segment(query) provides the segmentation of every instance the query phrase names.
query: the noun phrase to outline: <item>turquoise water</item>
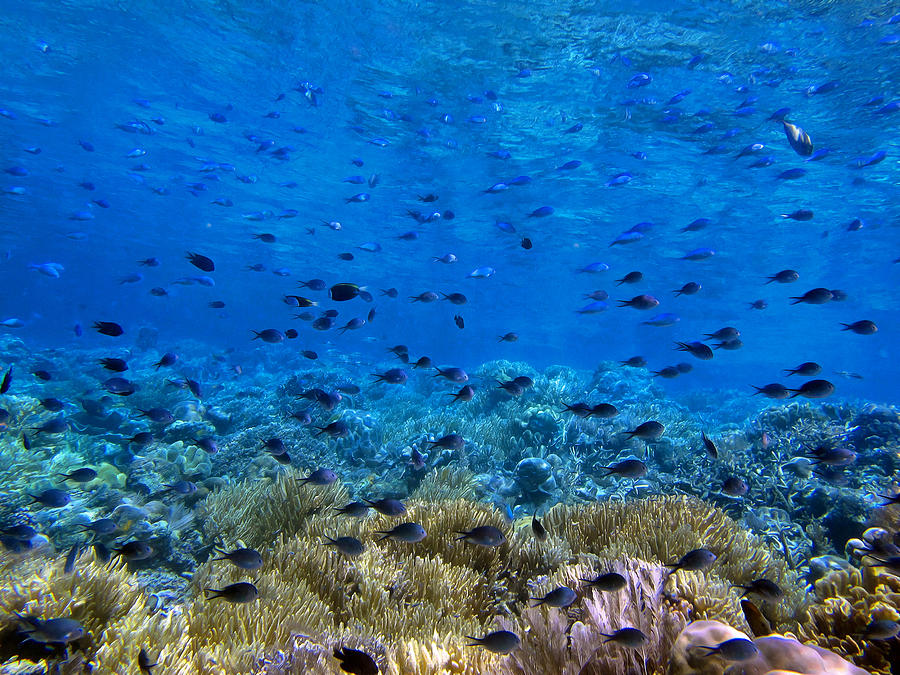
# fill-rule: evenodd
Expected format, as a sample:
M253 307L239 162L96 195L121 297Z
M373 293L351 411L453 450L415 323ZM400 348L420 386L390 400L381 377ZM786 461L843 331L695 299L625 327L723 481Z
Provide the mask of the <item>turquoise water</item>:
M513 518L545 513L554 503L589 503L639 494L691 493L719 506L759 535L784 529L766 521L777 490L765 478L800 461L796 511L785 510L798 571L807 574L816 555L843 555L846 541L863 533L879 492L891 491L899 446L898 366L900 25L896 4L845 2L417 2L301 3L295 2L6 2L0 25L0 257L0 369L10 377L2 397L2 523L29 523L59 552L78 540L70 525L112 515L123 503L144 505L181 480L202 490L187 501L187 518L214 489L246 479L330 467L354 495L406 497L428 476L448 465L475 473L478 497ZM165 543L181 563L155 559L148 567L179 574L199 563L186 552L212 542L200 526ZM83 466L103 468L104 489L82 489L52 476ZM650 468L634 482L609 480L603 467L637 456ZM60 518L27 497L62 486L75 498ZM811 474L810 449L844 448L855 456ZM652 419L665 425L661 440L630 441L624 433ZM606 418L578 416L578 402L616 406ZM158 530L149 517L144 530L105 539L109 548ZM746 496L723 494L724 481L738 476L750 482ZM463 435L466 449L430 445L449 433ZM463 368L469 379L445 380L433 366ZM345 439L315 432L337 421L349 427ZM187 451L198 438L215 439L217 452ZM260 442L277 436L289 449L285 458ZM723 458L708 458L700 433L712 438ZM472 401L448 402L467 383L475 388ZM34 544L6 535L10 551ZM144 431L154 436L148 450L133 439ZM532 384L497 388L521 375ZM753 395L767 384L778 396Z

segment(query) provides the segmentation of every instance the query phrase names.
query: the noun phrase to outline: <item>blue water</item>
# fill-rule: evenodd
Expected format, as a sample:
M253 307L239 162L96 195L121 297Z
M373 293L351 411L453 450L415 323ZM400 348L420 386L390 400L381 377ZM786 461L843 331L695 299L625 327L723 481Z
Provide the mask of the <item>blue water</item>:
M55 561L74 545L124 556L143 590L170 593L159 603L193 601L203 590L183 577L203 568L214 546L239 546L236 521L218 530L198 515L209 496L250 479L258 501L274 479L328 469L304 491L338 481L353 499L406 498L445 467L471 472L471 492L509 532L560 503L591 504L646 495L687 493L713 503L766 540L792 599L778 630L794 629L814 594L805 584L836 566L851 566L844 548L874 522L893 528L896 482L900 309L900 16L897 3L752 1L584 2L294 2L32 0L4 3L0 19L0 545ZM462 385L411 365L421 356L468 371L476 398L449 404ZM540 575L518 581L510 621L526 635L520 612L558 562L549 554ZM792 400L754 396L754 387L783 384L799 396L808 381L819 381L820 395ZM277 546L318 551L294 522ZM608 419L584 419L573 403L616 405ZM109 517L117 528L88 541L81 527ZM324 501L303 515L346 527ZM385 551L371 519L352 532ZM519 375L535 386L501 392L494 382ZM268 563L277 534L258 534L261 558ZM627 433L650 421L666 427L637 441ZM344 439L313 433L337 422L349 425ZM152 548L149 559L123 554L125 542ZM100 368L101 357L127 360L123 374ZM765 283L784 269L797 272L793 283ZM209 272L190 263L189 252L215 261ZM8 584L0 605L24 608ZM808 361L817 364L807 377L785 373ZM671 565L687 550L640 564ZM179 355L174 367L153 365L167 352ZM791 303L814 289L824 301ZM428 532L431 541L454 541L451 532ZM330 663L333 635L318 638ZM69 472L80 468L91 478L76 485ZM408 366L390 352L408 346ZM723 585L754 581L734 573ZM297 283L321 278L318 291ZM399 382L375 383L376 372Z
M236 3L52 3L14 3L4 12L0 106L11 113L0 120L4 167L25 166L28 177L3 176L3 188L24 187L25 195L2 195L3 315L26 322L16 333L34 346L103 345L109 339L90 333L77 341L72 325L117 320L132 337L144 325L157 329L163 342L193 337L212 346L246 348L251 329L296 327L302 347L316 350L331 341L342 351L381 356L384 345L404 342L437 361L474 365L491 357L592 368L600 360L645 356L654 370L678 362L673 340L692 340L729 324L742 330L743 349L722 353L666 387L749 387L779 380L780 370L808 360L820 362L842 396L896 401L896 266L897 114L875 112L897 97L898 53L888 5L705 3L654 3L506 4L381 3L287 8ZM280 301L303 278L367 285L377 300L340 307L339 325L376 307L373 324L341 336L308 330ZM807 162L790 148L772 113L782 107L828 156ZM183 259L188 249L216 259L215 288L169 285L198 272ZM823 306L789 305L787 298L817 287L844 289L849 298ZM428 290L465 293L467 306L408 304L405 298ZM584 292L608 290L609 311L578 316ZM657 310L617 309L615 301L643 293L660 298ZM616 236L643 221L654 224L641 241L610 247ZM840 322L875 320L879 334L861 337L840 331ZM417 224L406 210L453 211L456 219ZM661 311L679 314L677 326L658 328L639 324ZM241 214L296 209L297 217L251 222ZM801 273L797 283L763 285L766 277L788 267ZM498 194L481 191L521 174L534 180ZM58 280L27 269L45 261L65 266ZM697 263L678 259L700 246L715 249L715 257ZM614 281L633 269L645 273L643 283L616 288ZM671 292L690 280L702 283L700 294L675 298ZM887 158L861 170L848 165L881 149ZM348 176L380 176L376 188L340 182ZM801 207L815 211L808 223L779 218ZM703 231L682 233L680 229L701 216L713 221ZM609 271L591 275L574 272L593 261L607 263ZM649 73L651 84L631 90L626 85L635 73ZM313 104L296 89L303 81L321 89ZM795 167L808 170L799 180L777 180L778 173ZM490 280L465 277L481 265L497 269ZM626 185L606 187L608 179L625 171L634 176ZM116 129L138 119L152 135ZM138 270L136 260L157 256L160 267ZM739 150L755 142L766 149L736 160ZM547 218L526 217L543 204L556 210ZM273 246L250 238L260 231L277 235ZM460 259L452 266L431 262L449 251ZM811 96L807 89L833 81L835 90ZM343 203L359 191L372 194L368 203ZM379 297L378 288L398 287L398 300ZM120 286L118 280L140 270L142 282ZM383 252L370 254L355 247L374 240ZM775 159L769 168L747 168L764 155ZM496 337L513 330L521 339L497 345ZM217 162L235 167L203 173L201 167ZM432 205L415 200L429 191L440 196ZM576 170L556 170L570 159L583 162ZM835 370L859 373L862 380L831 375ZM322 226L322 220L342 222L339 233ZM222 312L206 308L210 300L226 301ZM515 234L497 229L497 220L513 224ZM766 310L747 309L758 298L769 303ZM169 297L150 296L151 287L166 288ZM462 331L452 321L457 309L466 322ZM522 235L534 241L531 251L519 247ZM865 224L858 232L846 228L856 217ZM394 238L416 230L415 242ZM92 220L68 220L84 210ZM721 143L724 154L703 154ZM486 153L507 150L507 161ZM246 271L259 262L268 272Z

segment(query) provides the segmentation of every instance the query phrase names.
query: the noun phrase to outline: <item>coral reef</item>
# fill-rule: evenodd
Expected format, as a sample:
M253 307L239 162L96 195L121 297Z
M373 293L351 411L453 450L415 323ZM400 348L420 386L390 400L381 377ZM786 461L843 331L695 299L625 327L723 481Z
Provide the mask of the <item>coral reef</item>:
M257 545L264 553L264 567L253 574L220 560L206 560L192 574L190 599L160 604L126 565L100 566L83 553L72 575L63 574L61 562L34 557L24 566L5 565L6 582L0 594L0 605L8 612L29 612L42 617L67 615L82 622L91 638L79 653L102 673L132 663L141 646L151 651L165 673L293 672L330 662L329 650L340 643L369 650L389 673L628 673L641 664L633 652L602 642L602 634L627 626L639 628L650 637L644 651L649 672L662 672L670 648L682 627L696 616L727 616L736 621L737 594L717 577L737 584L765 571L787 584L792 580L777 560L724 514L695 500L680 497L576 507L556 507L546 518L551 538L540 543L527 534L528 522L508 523L494 506L462 499L408 500L405 518L422 524L429 535L416 545L378 539L376 532L391 528L390 517L349 518L334 510L349 498L344 487L304 484L299 474L287 473L277 479L219 489L205 501L202 524L222 541ZM670 576L663 564L697 542L705 542L722 554L722 575L680 572ZM521 647L506 658L466 646L466 635L479 635L503 627L523 636ZM247 605L202 598L202 590L250 580L259 588L259 599ZM501 546L484 547L457 540L455 533L479 525L494 525L507 535ZM576 590L579 600L566 610L532 606L530 600L563 583ZM582 580L613 569L628 580L622 591L606 593L588 588ZM325 537L356 536L366 544L363 554L348 560L326 542ZM682 527L648 528L648 518L664 522L663 512ZM458 471L455 491L469 489L471 475ZM748 565L727 564L732 552Z
M896 621L900 620L900 578L879 568L867 567L860 569L851 567L846 570L833 570L815 583L816 602L809 607L805 617L797 631L798 638L805 643L818 645L842 655L857 665L876 675L890 675L900 659L900 647L895 640L866 639L866 628L871 621L886 619Z
M714 647L727 640L738 639L749 640L748 636L724 624L713 621L700 621L687 626L679 636L672 652L669 675L722 675L726 674L757 675L771 675L775 673L793 673L797 675L866 675L866 672L826 649L802 644L793 638L774 634L753 639L757 652L755 657L732 664L717 654L712 654L704 647Z

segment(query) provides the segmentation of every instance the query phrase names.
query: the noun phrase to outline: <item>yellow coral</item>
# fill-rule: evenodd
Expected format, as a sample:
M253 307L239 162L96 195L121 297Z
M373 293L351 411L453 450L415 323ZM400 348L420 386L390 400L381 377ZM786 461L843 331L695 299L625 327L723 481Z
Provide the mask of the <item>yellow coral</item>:
M865 640L864 631L870 621L883 619L900 620L900 578L878 568L853 569L849 570L834 570L815 583L815 588L818 601L807 609L806 620L802 622L797 632L798 638L804 643L818 645L842 655L876 675L889 675L900 654L895 640Z
M626 502L612 501L587 505L558 505L549 511L543 522L551 537L564 540L574 555L592 555L599 558L614 559L624 556L663 563L673 563L690 550L701 547L710 549L719 558L705 576L720 583L744 584L761 577L770 578L785 590L787 596L777 606L765 608L770 619L791 628L794 616L803 603L803 590L798 578L782 558L776 556L756 537L742 528L721 510L693 497L681 496L662 496ZM513 565L520 561L523 566L534 566L534 553L521 543L530 536L524 528L517 532L517 541L513 549ZM723 609L718 612L704 612L703 616L730 620L739 609ZM679 572L671 578L678 585L682 576L689 573ZM690 581L683 591L688 598L692 590ZM549 568L535 572L549 573ZM694 583L693 591L701 589Z
M94 640L85 652L98 673L132 672L139 648L146 648L164 673L211 675L237 673L338 672L330 650L341 645L358 646L376 656L385 672L400 675L617 674L643 667L634 654L603 643L601 634L630 624L651 636L646 651L648 673L659 672L680 627L692 617L718 616L737 621L737 595L727 584L747 581L764 572L784 586L793 581L781 562L718 510L691 499L669 498L552 509L545 521L551 536L541 543L534 540L527 521L510 524L494 506L452 497L471 480L463 471L454 490L442 495L430 488L424 492L439 499L408 499L405 520L421 523L429 534L416 545L379 539L377 533L401 522L378 514L359 519L338 515L333 508L350 500L344 487L304 485L297 474L225 488L212 494L203 506L203 522L209 536L219 536L230 545L242 541L263 551L264 566L251 574L224 561L207 561L192 575L194 598L160 612L123 565L101 566L81 556L76 575L62 575L61 562L27 562L19 568L1 564L7 579L0 591L0 608L51 616L71 616L83 622ZM668 581L664 564L702 544L721 554L721 568L708 575L680 572ZM466 635L481 635L502 627L522 635L521 649L505 658L467 645ZM581 599L566 613L555 609L526 607L524 600L561 583L580 589ZM258 601L243 606L202 598L202 588L218 588L237 581L253 581L261 592ZM629 578L629 587L617 595L585 591L577 579L613 568ZM454 532L491 524L506 533L507 543L490 549L459 540ZM366 544L364 554L347 560L323 537L355 536Z

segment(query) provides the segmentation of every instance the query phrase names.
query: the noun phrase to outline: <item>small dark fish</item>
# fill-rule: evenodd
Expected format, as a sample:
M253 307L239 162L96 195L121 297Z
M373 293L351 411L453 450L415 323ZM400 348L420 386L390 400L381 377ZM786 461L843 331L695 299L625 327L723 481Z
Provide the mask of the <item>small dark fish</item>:
M102 518L87 524L76 525L82 528L82 531L88 531L98 537L108 536L114 533L118 527L114 520L107 518Z
M363 517L367 516L370 509L369 505L360 501L354 501L356 502L351 502L341 507L335 507L335 511L339 514L354 517Z
M759 652L758 648L751 640L744 638L733 638L713 646L708 646L698 645L699 648L708 650L706 656L714 654L728 661L740 662L749 660L755 658Z
M465 325L465 324L464 320L462 316L458 314L454 316L454 321L456 325L459 329L464 329Z
M365 546L360 540L354 537L348 536L339 537L335 539L325 536L326 544L324 545L333 546L343 555L350 558L355 558L365 552Z
M40 406L49 412L61 412L65 406L64 402L56 398L47 398L39 400Z
M434 441L429 441L431 449L436 447L453 450L460 450L464 448L466 443L465 439L460 434L452 433L444 436Z
M592 588L596 588L602 591L609 592L615 592L624 588L627 584L626 579L620 574L613 572L609 572L598 576L592 579L580 579Z
M527 376L517 376L511 381L515 384L519 386L524 389L531 388L534 384L533 379Z
M376 662L371 656L364 652L346 647L340 649L334 648L333 653L335 658L338 660L341 670L352 675L377 675L379 672L379 668Z
M775 399L787 399L790 395L790 390L783 385L776 383L771 383L760 387L753 386L756 391L754 395L758 394L762 394L768 398Z
M707 549L699 548L690 551L683 556L677 563L669 564L665 566L671 568L671 573L681 570L690 571L701 571L710 567L716 561L717 556Z
M664 426L657 421L651 420L641 424L633 430L622 432L631 437L636 437L645 440L656 440L660 438L664 431Z
M822 287L809 290L801 296L796 296L790 297L791 303L793 305L802 303L818 305L827 303L834 299L834 295L831 290Z
M36 370L32 372L35 377L44 382L52 380L52 375L48 371L44 370Z
M374 533L384 535L377 540L382 541L389 538L398 541L406 543L416 543L424 539L427 535L425 529L419 524L411 522L407 522L399 525L387 531L376 531Z
M714 442L702 431L701 436L704 447L707 453L714 459L718 459L718 450Z
M498 389L503 389L504 391L512 396L521 396L525 389L513 381L498 381Z
M221 557L212 559L213 561L222 560L226 560L230 562L240 569L249 570L256 570L263 566L263 559L259 552L250 548L238 548L228 552L220 551Z
M124 334L124 330L119 324L114 322L96 321L94 323L94 327L97 332L107 336L116 337L120 336Z
M80 543L76 542L71 547L65 559L64 568L63 567L64 574L70 574L74 572L77 558L80 551Z
M788 391L792 392L791 398L799 396L815 399L824 398L830 396L835 390L835 386L827 380L820 379L812 380L805 383L798 389L789 389Z
M693 295L700 291L702 287L700 283L694 282L689 282L685 284L679 289L672 292L677 296L683 295Z
M123 359L119 358L102 358L99 362L102 367L113 372L124 372L128 370L127 362Z
M798 280L800 275L794 270L786 269L768 277L767 284L772 282L785 283L792 283Z
M150 432L139 432L127 440L142 449L149 446L154 440L154 438Z
M97 471L89 467L84 467L75 470L67 474L58 474L59 477L65 480L71 480L77 483L86 483L94 480L97 476Z
M822 369L821 365L815 362L805 362L794 368L785 370L785 374L788 376L795 375L799 375L803 377L811 377L820 373Z
M154 364L157 370L161 367L168 367L174 365L178 361L178 357L176 354L169 352L171 353L166 353L160 358L158 362Z
M252 583L246 582L238 582L228 585L221 589L216 589L206 588L205 590L211 594L208 599L222 598L231 603L248 603L257 599L259 594L258 589Z
M309 484L322 486L323 485L329 485L333 483L337 480L337 476L335 472L330 469L324 468L318 468L300 481L300 485L304 485Z
M146 560L154 555L154 550L147 542L139 541L132 541L124 544L118 548L111 550L114 554L120 556L129 562Z
M405 514L407 510L404 504L397 499L385 498L373 501L365 500L367 504L381 514L391 517L399 516Z
M600 633L607 638L604 642L613 642L622 646L635 649L639 649L645 645L649 638L643 632L638 629L630 627L626 627L618 630L611 634Z
M536 515L533 515L531 522L531 529L533 534L538 541L545 541L548 536L548 532L542 524L538 519Z
M877 325L873 322L869 320L861 320L848 324L842 323L842 331L850 331L860 335L872 335L878 331Z
M640 310L645 310L653 308L659 305L659 302L654 296L643 294L627 300L618 300L620 307L628 306Z
M509 631L502 630L492 632L482 637L464 636L468 639L473 641L465 646L478 646L483 647L492 653L501 654L508 654L518 647L520 643L520 639L516 634Z
M624 361L620 361L621 365L629 367L642 368L646 366L647 362L645 358L641 356L636 356L628 359Z
M743 595L754 593L767 600L776 601L784 597L784 591L774 582L765 578L759 578L746 585L735 585L732 587L744 589Z
M724 493L732 497L744 497L749 491L749 486L745 480L739 477L729 477L722 483L722 489Z
M530 599L537 601L534 606L545 605L558 608L564 608L569 606L574 603L577 598L576 592L567 586L561 586L552 590L542 597L534 597Z
M813 211L808 209L800 209L788 214L781 214L781 218L790 219L803 222L811 220L814 216Z
M632 284L637 283L643 280L643 274L638 271L632 271L627 274L623 277L617 280L617 285L628 284Z
M681 342L676 342L676 350L690 353L693 356L701 360L709 360L713 358L713 350L702 342L694 341L689 343Z
M146 410L138 408L138 409L142 416L154 422L164 424L171 424L175 419L174 415L168 410L164 408L151 408Z
M521 247L526 250L529 250L533 248L533 244L531 239L527 237L523 237L520 243Z
M384 382L388 384L397 384L401 385L406 383L408 379L408 374L405 370L398 368L394 368L388 370L383 373L373 373L372 375L377 383Z
M635 459L625 459L608 466L598 467L608 470L604 477L609 476L614 474L626 478L634 480L641 478L647 474L647 467L641 460Z
M215 269L215 264L212 259L198 253L188 252L186 258L192 264L196 267L205 272L213 272Z
M461 540L478 546L489 547L496 547L501 545L506 542L506 537L502 531L494 526L487 525L476 527L468 531L456 531L460 536L456 538L457 542Z
M434 369L438 372L432 377L442 377L454 383L460 383L467 382L469 378L467 373L463 369L455 367L451 367L443 369L437 367Z
M469 385L464 385L458 392L454 394L447 394L453 397L452 403L459 401L468 402L466 401L471 401L474 396L475 392L474 388Z
M33 501L49 508L60 508L66 506L71 502L71 498L69 494L63 490L52 488L44 491L37 495L33 495L29 494Z

